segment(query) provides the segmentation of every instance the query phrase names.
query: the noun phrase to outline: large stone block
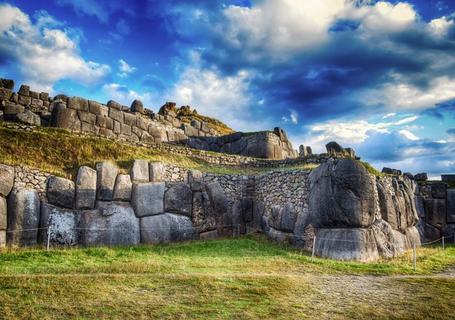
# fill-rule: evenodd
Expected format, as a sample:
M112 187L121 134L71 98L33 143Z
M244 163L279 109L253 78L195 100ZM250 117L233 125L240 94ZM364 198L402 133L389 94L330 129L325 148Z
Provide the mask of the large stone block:
M7 202L5 198L1 196L0 197L0 230L6 230L7 226Z
M119 174L117 177L114 189L114 193L113 198L116 201L130 201L131 198L132 184L131 180L130 175L123 174Z
M297 213L290 204L288 204L282 208L280 226L280 230L284 231L285 232L293 232L295 225L297 217Z
M115 202L97 202L97 210L84 211L82 223L83 229L81 240L82 244L87 246L108 245L137 245L140 241L140 231L139 220L135 215L133 210L129 203Z
M149 168L149 172L150 176L149 178L151 182L160 182L165 181L165 166L163 163L159 162L151 162Z
M96 197L97 175L97 171L87 166L83 166L79 168L76 180L76 209L93 209L95 205Z
M75 185L73 181L59 177L52 176L48 179L47 188L47 196L49 203L59 206L67 208L73 208L75 199Z
M78 117L76 110L67 108L66 105L60 102L55 102L53 106L51 124L53 127L62 128L75 131L81 131L81 123Z
M122 123L124 122L124 118L123 116L124 112L120 110L118 110L114 108L110 107L109 110L109 117L116 121L120 122L118 123Z
M176 183L171 185L165 193L164 203L165 203L165 212L175 213L187 216L191 216L192 208L192 193L191 189L188 184L184 183Z
M150 177L149 172L149 162L146 160L134 160L133 166L132 166L130 174L131 176L131 180L134 182L149 182Z
M134 112L144 113L144 108L143 103L139 100L134 100L132 103L131 107L131 111Z
M4 197L8 196L8 195L12 189L14 184L14 168L6 165L0 164L0 196L4 196Z
M444 183L433 183L435 184L431 184L431 194L433 198L441 199L445 199L447 194L447 185Z
M374 234L371 229L353 228L335 228L333 229L319 229L316 237L315 250L315 254L318 256L339 260L355 260L365 262L376 261L379 257L379 255Z
M357 161L349 159L344 159L340 160L330 160L320 166L311 172L310 177L310 188L309 203L311 218L316 227L328 227L332 228L341 227L348 227L352 228L361 227L368 227L373 223L377 210L376 183L375 178L369 174L367 170Z
M16 119L18 122L33 126L40 126L41 124L41 119L38 115L34 113L29 110L27 110L23 112L16 115Z
M131 202L137 216L142 217L160 214L164 212L164 198L165 182L152 182L150 183L134 183L132 190Z
M104 117L108 117L108 107L105 106L95 101L89 101L89 112L97 116Z
M224 191L218 182L212 182L207 184L206 183L206 187L207 193L209 197L211 205L215 214L221 216L226 213L229 209L229 203Z
M3 247L5 247L7 242L6 238L6 234L7 234L5 230L0 230L0 248Z
M9 244L18 245L32 246L37 244L39 222L40 220L40 200L37 191L33 189L18 189L14 188L11 193L8 200L8 228L7 239Z
M89 105L88 100L78 97L73 97L68 99L68 108L74 109L77 110L89 112Z
M455 223L455 189L450 189L448 190L447 191L447 220L446 218L447 223Z
M193 226L190 218L184 216L168 213L141 218L141 242L149 244L164 243L193 240L197 238L197 234L196 230Z
M425 199L425 213L426 211L425 220L426 222L436 227L441 228L446 222L446 212L447 208L445 199Z
M97 199L104 201L110 201L113 199L113 195L116 178L118 173L118 169L113 163L109 162L101 162L96 164L97 178Z
M63 209L46 203L42 203L41 208L40 228L42 228L39 233L40 235L40 242L47 245L47 239L49 240L49 244L55 246L74 246L79 244L81 230L80 229L80 224L81 212L73 210ZM48 233L50 230L49 238L48 238Z

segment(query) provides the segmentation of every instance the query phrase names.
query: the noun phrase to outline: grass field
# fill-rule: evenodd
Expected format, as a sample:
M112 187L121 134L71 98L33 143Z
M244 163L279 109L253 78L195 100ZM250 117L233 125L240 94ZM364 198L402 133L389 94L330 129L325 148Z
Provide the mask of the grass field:
M0 316L9 319L148 319L152 318L173 319L342 319L392 318L397 319L450 319L455 309L455 247L449 246L444 250L435 247L418 249L417 270L413 270L410 252L394 260L372 263L341 262L311 257L294 249L271 243L261 236L254 235L241 238L164 245L115 248L54 249L48 252L38 249L6 249L0 253Z

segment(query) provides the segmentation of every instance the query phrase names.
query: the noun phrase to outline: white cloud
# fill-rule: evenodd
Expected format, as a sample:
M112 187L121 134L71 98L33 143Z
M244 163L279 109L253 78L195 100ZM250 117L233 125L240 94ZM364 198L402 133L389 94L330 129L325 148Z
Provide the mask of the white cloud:
M133 101L137 99L142 101L146 107L150 108L158 105L158 101L156 96L155 96L150 93L139 93L133 90L131 90L127 87L123 85L116 83L112 83L108 84L104 84L102 88L107 97L129 107Z
M366 103L370 105L382 104L386 105L389 109L400 110L407 109L409 110L420 109L420 110L433 107L438 104L455 98L455 80L447 76L433 78L427 87L421 88L408 83L388 83L384 85L379 89L367 91L364 95Z
M413 141L419 140L420 138L415 135L415 134L408 130L404 129L400 130L398 132L407 139Z
M127 77L130 74L136 71L136 67L134 67L128 64L125 60L121 59L117 62L119 62L119 71L118 75L123 78Z
M384 119L385 119L396 116L396 113L389 113L385 115L381 118Z
M0 4L0 11L0 54L16 60L25 81L32 85L34 89L51 91L54 83L62 79L72 79L87 85L96 83L110 72L110 66L86 60L79 55L77 41L71 39L65 31L48 27L49 23L43 25L43 20L38 24L33 24L28 16L18 8L7 4ZM45 18L49 21L49 17Z
M445 36L447 33L450 27L454 26L454 21L447 18L446 16L431 20L428 25L428 28L430 32L439 37Z
M418 118L418 116L409 116L392 123L391 125L393 125L397 126L413 122L417 120Z
M254 119L251 113L250 107L252 99L248 93L249 79L249 74L245 71L241 71L232 76L222 77L216 70L200 69L196 67L189 67L183 71L179 80L168 94L167 97L170 101L174 101L179 105L189 105L194 108L201 114L216 118L237 130L248 131L270 129L265 119Z

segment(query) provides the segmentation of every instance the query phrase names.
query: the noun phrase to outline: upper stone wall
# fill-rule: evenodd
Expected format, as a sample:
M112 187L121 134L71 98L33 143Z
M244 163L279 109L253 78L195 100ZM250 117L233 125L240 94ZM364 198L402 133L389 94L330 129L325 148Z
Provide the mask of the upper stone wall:
M282 129L277 128L272 132L268 131L255 133L237 133L221 136L223 134L232 132L232 130L217 120L202 116L187 106L177 109L174 103L167 102L157 114L143 106L142 102L135 100L130 107L124 106L112 100L105 104L79 97L69 97L65 95L58 95L52 98L48 93L31 91L29 86L23 84L17 93L13 92L14 84L12 80L0 79L0 120L13 121L36 126L49 126L66 129L76 132L84 132L124 141L145 143L149 145L170 142L183 144L192 148L269 159L281 159L294 158L298 156Z

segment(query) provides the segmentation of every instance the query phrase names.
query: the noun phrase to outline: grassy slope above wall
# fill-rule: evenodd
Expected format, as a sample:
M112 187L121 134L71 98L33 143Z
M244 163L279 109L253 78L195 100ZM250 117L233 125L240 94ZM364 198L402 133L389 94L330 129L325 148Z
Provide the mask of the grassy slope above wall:
M109 160L117 163L119 167L126 170L130 168L134 159L147 159L153 161L160 161L191 169L197 169L205 172L249 175L263 172L268 169L236 167L210 164L200 159L169 153L156 149L136 146L94 136L82 136L73 134L65 130L52 128L38 128L30 132L6 128L0 125L0 163L12 165L24 165L61 176L74 177L78 168L82 165L94 166L97 161ZM285 169L303 168L308 169L312 166L289 167Z

